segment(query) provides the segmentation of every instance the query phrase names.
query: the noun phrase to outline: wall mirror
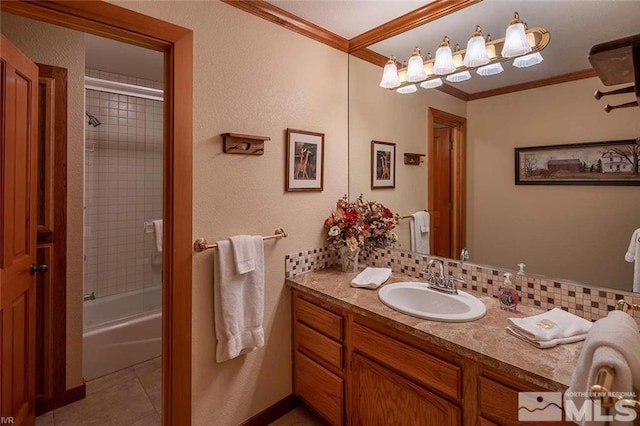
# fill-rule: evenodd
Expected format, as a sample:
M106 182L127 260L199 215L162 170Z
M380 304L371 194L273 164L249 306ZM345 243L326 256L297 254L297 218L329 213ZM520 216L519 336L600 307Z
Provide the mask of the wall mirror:
M367 47L385 57L396 56L400 62L408 60L415 46L420 46L423 55L434 54L444 34L464 48L476 25L480 25L484 34L502 38L515 9L533 27L544 27L551 33L551 42L542 52L544 62L529 68L515 68L510 61L503 63L504 72L490 77L480 77L473 70L471 80L448 85L465 92L467 100L446 94L439 90L418 88L415 93L401 94L379 87L383 68L353 56L349 58L349 197L354 198L363 193L365 198L380 201L402 216L428 209L439 191L450 189L453 177L463 181L463 237L462 244L469 249L471 262L518 270L518 263L526 263L526 272L602 287L632 290L633 265L624 259L633 231L640 227L640 188L634 186L542 185L515 185L514 148L520 147L632 139L640 136L640 109L628 108L606 113L603 108L606 102L594 100L595 89L608 90L593 73L587 58L592 45L636 34L640 11L640 2L585 2L578 11L573 2L555 2L553 8L546 2L501 2L486 0L455 13ZM429 110L440 111L466 119L465 137L467 146L457 145L453 148L463 150L465 163L456 171L453 154L449 160L435 152L427 153L428 138L453 138L456 144L463 144L454 136L443 136L451 126L436 119L429 124ZM371 189L371 140L387 141L396 144L396 188ZM573 81L493 96L491 92L509 86L565 75L580 77ZM398 228L400 250L411 250L409 219L404 219ZM421 163L404 165L404 153L426 154ZM448 257L459 258L459 246L450 241ZM431 160L439 170L445 162L452 171L437 175ZM440 212L437 226L445 226L448 212ZM623 103L633 99L611 96L609 103ZM453 198L451 207L453 211L461 207ZM432 233L435 218L431 211ZM604 26L602 16L608 16Z

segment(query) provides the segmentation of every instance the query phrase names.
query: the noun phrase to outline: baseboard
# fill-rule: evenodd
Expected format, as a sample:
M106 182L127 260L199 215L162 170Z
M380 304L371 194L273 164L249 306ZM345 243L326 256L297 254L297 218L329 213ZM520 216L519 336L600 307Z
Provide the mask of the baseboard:
M86 385L83 380L81 385L68 389L63 393L57 397L49 400L36 400L36 416L38 416L85 398L86 394Z
M261 426L268 425L297 407L302 402L295 395L291 394L263 410L239 425L240 426Z

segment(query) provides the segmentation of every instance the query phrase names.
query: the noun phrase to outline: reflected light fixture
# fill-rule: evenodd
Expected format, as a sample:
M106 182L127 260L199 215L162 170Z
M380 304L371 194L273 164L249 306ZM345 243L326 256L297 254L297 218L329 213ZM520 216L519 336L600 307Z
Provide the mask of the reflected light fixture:
M490 76L498 74L504 71L502 64L498 62L480 67L476 72L481 76ZM488 57L492 60L497 57L494 43L486 45L486 50ZM490 42L492 37L488 33L486 42Z
M407 64L398 69L399 64L394 57L390 58L385 65L380 86L389 89L393 89L402 94L417 92L417 84L426 89L439 87L443 84L442 77L446 77L446 81L456 83L471 79L470 70L476 69L477 74L484 77L498 74L504 71L502 62L513 59L513 65L517 68L529 67L540 63L543 59L540 53L548 44L550 40L549 30L539 27L528 29L526 23L521 20L518 12L514 12L514 17L510 22L504 38L493 41L489 34L485 40L480 26L476 25L466 45L466 50L460 50L458 43L452 52L450 38L445 35L435 54L435 61L429 53L425 59L421 57L419 48L415 47Z
M536 65L544 61L542 56L539 52L535 52L521 57L514 58L513 66L520 68L524 68ZM531 47L535 46L535 37L533 33L527 33L527 41ZM525 27L526 29L526 22Z

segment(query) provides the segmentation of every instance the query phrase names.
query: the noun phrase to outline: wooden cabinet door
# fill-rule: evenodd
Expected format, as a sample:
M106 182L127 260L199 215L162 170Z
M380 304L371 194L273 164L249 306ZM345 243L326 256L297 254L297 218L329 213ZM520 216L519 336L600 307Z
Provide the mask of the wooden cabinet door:
M35 280L31 273L31 267L36 261L36 192L38 87L38 67L2 35L0 41L1 61L0 102L2 106L2 115L0 119L0 319L0 416L13 419L13 423L19 425L29 425L34 423L35 403Z
M352 424L358 426L397 426L412 425L429 426L433 425L444 426L456 426L461 424L461 413L459 408L453 404L359 354L355 353L352 359L352 368L351 372L352 382L351 390Z

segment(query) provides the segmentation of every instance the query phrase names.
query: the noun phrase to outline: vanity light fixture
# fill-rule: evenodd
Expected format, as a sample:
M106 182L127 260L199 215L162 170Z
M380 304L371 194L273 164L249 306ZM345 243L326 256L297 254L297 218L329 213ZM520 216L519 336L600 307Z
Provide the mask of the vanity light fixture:
M540 53L550 42L550 34L546 29L538 27L529 30L519 15L516 11L507 29L505 38L494 40L488 35L486 40L483 36L481 27L477 24L465 50L461 50L458 44L452 52L449 36L445 36L437 49L434 61L429 53L424 60L420 55L420 49L415 47L407 65L402 67L392 56L385 66L380 86L389 89L395 89L399 93L405 94L417 91L416 85L426 89L434 88L442 85L442 77L453 83L465 81L471 78L470 70L475 69L479 76L491 76L503 72L502 62L513 59L513 65L518 68L529 67L540 63L543 59Z

